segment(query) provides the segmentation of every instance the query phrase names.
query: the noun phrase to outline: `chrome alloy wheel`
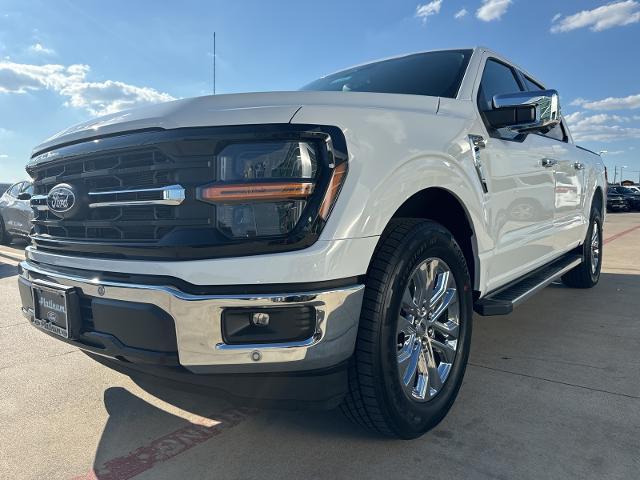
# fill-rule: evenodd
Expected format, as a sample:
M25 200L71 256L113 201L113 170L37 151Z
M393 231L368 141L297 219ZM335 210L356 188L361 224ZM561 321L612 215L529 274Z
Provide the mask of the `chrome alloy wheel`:
M597 223L594 223L593 228L591 239L591 271L592 275L596 274L600 261L600 246L601 242L600 235L600 230Z
M458 345L460 310L459 300L454 277L449 267L442 259L430 258L420 264L412 273L403 294L398 320L397 335L397 351L398 371L404 391L411 399L420 402L429 401L439 393L447 379L454 363Z

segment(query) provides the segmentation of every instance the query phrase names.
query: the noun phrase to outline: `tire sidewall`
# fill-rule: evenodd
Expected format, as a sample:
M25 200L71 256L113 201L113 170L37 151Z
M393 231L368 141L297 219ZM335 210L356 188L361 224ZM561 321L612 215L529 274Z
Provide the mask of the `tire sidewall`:
M393 417L391 424L401 426L399 435L406 438L415 438L439 423L449 410L459 390L465 370L469 352L472 324L472 291L467 268L460 250L450 234L441 227L429 223L425 223L412 230L403 243L384 299L382 315L380 342L380 366L388 410ZM458 349L452 369L441 391L432 399L426 402L419 402L409 399L401 385L398 372L396 335L401 299L410 275L419 264L431 257L441 258L449 267L455 280L460 306L460 324Z
M604 244L602 218L600 212L596 210L591 214L590 224L584 246L584 262L587 267L590 278L593 285L597 284L599 280L603 262ZM591 249L591 240L594 228L598 228L600 255L599 262L594 273L591 268L593 259Z

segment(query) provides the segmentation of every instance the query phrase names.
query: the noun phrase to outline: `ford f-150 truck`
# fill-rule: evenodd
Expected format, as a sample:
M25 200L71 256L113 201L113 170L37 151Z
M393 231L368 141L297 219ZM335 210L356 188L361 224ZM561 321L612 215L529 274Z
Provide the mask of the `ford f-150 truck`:
M236 94L187 99L114 114L65 130L36 147L26 170L34 180L32 243L21 266L19 280L23 314L38 328L61 341L77 346L101 363L133 376L149 376L180 386L218 390L242 401L254 399L279 406L341 407L351 419L384 435L414 439L444 418L460 389L469 353L473 315L502 315L559 277L568 287L589 288L598 283L602 259L602 227L606 204L605 168L599 156L576 145L561 114L558 93L499 55L482 47L411 54L359 66L318 79L296 92Z

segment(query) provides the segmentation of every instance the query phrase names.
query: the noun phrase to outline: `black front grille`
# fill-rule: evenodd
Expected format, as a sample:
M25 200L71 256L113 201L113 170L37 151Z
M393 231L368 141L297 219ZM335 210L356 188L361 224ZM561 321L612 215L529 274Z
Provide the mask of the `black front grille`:
M93 138L85 141L73 142L37 152L26 168L34 180L35 197L32 201L35 211L32 241L37 250L98 258L176 260L202 259L275 253L303 249L316 242L325 223L319 212L322 196L329 183L331 173L330 166L346 162L348 157L344 135L338 127L294 124L269 124L236 126L180 128L167 130L157 129ZM320 156L315 195L308 203L304 222L299 222L288 234L269 238L233 238L217 226L215 205L197 200L198 188L216 181L217 154L232 143L301 140L316 143ZM78 208L66 219L59 218L47 210L37 210L46 206L46 196L57 184L68 183L80 194L80 205L94 204L94 208ZM110 193L131 190L157 189L171 186L181 186L186 196L180 204L110 205L116 202L145 202L159 200L158 192Z
M139 148L135 148L81 155L65 161L33 169L35 195L47 195L53 187L61 183L67 183L78 187L80 191L97 193L127 190L163 188L172 185L181 185L191 194L178 206L163 205L115 206L85 209L82 214L71 219L62 219L47 210L36 210L34 221L34 234L43 240L104 241L133 243L144 242L159 242L176 228L198 228L210 226L214 208L193 199L193 193L196 186L213 179L213 168L210 156L182 158L167 154L156 147ZM110 202L157 200L161 192L150 192L107 194L94 196L91 201Z

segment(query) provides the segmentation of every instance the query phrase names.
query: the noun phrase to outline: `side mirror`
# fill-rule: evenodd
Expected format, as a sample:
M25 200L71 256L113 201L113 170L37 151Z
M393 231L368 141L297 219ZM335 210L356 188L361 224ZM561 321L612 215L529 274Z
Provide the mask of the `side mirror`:
M484 112L490 125L494 128L508 128L519 133L531 132L550 129L561 122L561 114L559 96L557 90L544 90L540 91L527 92L499 95L495 95L493 99L493 109L488 111Z
M32 197L32 195L28 193L24 192L22 193L20 193L17 197L18 200L24 200L26 201L31 199Z

